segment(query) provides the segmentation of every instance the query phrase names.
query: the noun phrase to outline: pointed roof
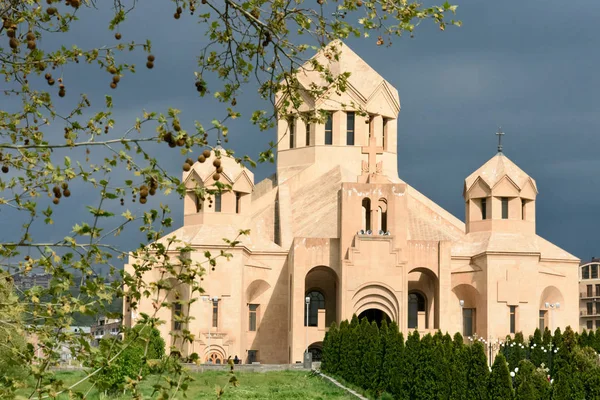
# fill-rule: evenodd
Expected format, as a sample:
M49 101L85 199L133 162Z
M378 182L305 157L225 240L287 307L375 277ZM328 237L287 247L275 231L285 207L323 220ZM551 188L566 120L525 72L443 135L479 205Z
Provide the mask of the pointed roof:
M347 91L359 104L366 106L370 99L381 93L391 104L396 113L400 110L400 103L398 91L341 40L334 40L320 50L298 70L297 77L299 82L306 90L310 90L313 86L324 87L329 86L322 73L314 69L312 62L316 60L322 65L327 67L333 76L336 77L343 73L350 72ZM327 91L323 97L329 97Z
M479 178L491 188L492 188L501 181L504 177L508 177L520 190L524 188L527 182L530 181L537 192L537 186L534 179L532 178L501 152L499 152L465 179L465 194Z

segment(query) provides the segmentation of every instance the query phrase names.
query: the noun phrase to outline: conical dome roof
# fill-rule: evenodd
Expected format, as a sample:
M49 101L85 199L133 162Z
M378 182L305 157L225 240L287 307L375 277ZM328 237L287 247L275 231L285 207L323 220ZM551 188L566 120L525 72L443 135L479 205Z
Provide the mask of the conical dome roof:
M528 181L530 181L537 192L537 186L534 179L532 178L508 158L503 153L499 152L474 172L465 179L465 192L467 192L479 178L485 182L491 189L506 176L516 185L521 189L523 189Z

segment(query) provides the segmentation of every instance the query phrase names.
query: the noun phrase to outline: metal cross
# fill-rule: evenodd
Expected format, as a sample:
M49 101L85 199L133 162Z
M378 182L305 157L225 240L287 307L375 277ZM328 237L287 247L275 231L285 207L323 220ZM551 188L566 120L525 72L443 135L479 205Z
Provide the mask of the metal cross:
M498 135L498 152L501 153L503 148L502 145L502 137L504 134L502 131L501 127L499 127L498 132L495 134Z

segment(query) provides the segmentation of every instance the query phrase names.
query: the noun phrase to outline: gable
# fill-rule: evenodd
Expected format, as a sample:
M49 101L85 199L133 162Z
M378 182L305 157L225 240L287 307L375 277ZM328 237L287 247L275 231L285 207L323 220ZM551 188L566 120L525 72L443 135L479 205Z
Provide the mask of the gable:
M400 110L400 106L391 94L388 84L384 81L382 81L369 97L367 104L367 110L370 112L391 118L396 118Z
M505 176L501 178L499 182L492 188L492 192L494 196L503 197L518 197L519 195L520 189L514 181L509 177L505 175Z
M220 175L221 177L219 181L222 183L227 184L233 184L233 180L229 177L225 171L223 171ZM213 178L214 172L211 171L208 175L204 180L203 182L205 186L209 186L214 184L214 182L215 182Z
M242 170L242 171L237 178L233 185L233 190L237 192L246 193L252 193L253 189L253 185L250 179L244 170Z
M186 189L193 189L199 186L203 186L203 182L204 180L198 174L195 169L192 169L185 179L185 185Z
M470 198L478 198L489 197L491 194L491 190L485 181L478 177L471 187L467 191L467 196Z
M528 179L525 184L520 194L522 198L532 200L534 200L537 194L537 191L531 180L532 179Z

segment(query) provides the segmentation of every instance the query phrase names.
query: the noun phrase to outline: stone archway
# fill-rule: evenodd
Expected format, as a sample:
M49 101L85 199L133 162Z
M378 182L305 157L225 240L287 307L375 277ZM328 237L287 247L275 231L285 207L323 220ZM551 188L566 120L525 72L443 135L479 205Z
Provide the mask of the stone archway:
M469 284L459 284L451 290L454 295L454 300L450 305L451 314L459 317L452 321L456 331L461 333L465 338L476 334L486 337L487 333L485 326L486 311L484 307L478 307L481 303L480 293L476 288Z
M317 326L319 310L325 310L325 326L330 326L333 322L337 322L338 284L338 277L334 270L326 266L318 266L311 269L305 276L305 287L304 294L311 299L308 309L308 316L309 326ZM303 321L306 326L306 308L303 296L303 304L304 316Z
M539 321L538 326L542 331L546 328L553 332L559 325L561 311L564 306L564 298L560 290L554 286L547 286L542 292L540 296L539 311Z
M392 321L389 315L383 311L379 309L375 308L370 308L372 309L367 309L361 312L358 316L359 321L366 317L368 321L371 322L375 321L379 327L381 327L381 323L385 320L388 324Z
M312 361L321 361L322 359L323 342L315 342L308 346L308 352L312 354Z
M408 286L408 293L406 294L407 306L408 311L406 317L410 325L414 325L414 319L415 315L410 314L408 307L413 307L412 311L417 313L417 324L411 329L438 329L439 325L439 281L437 276L432 270L425 268L415 268L407 274Z
M400 306L393 289L381 282L369 282L359 287L355 292L352 298L353 306L353 313L359 315L368 310L378 310L386 314L390 320L398 321Z

